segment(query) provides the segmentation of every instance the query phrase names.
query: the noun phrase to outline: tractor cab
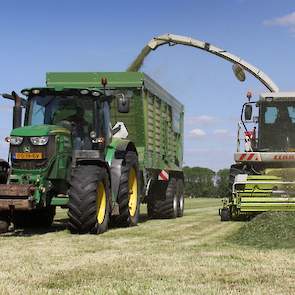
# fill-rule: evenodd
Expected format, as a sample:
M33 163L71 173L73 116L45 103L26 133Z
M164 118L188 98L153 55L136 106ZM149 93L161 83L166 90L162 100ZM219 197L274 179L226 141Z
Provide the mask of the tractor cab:
M21 92L28 97L25 116L24 125L27 129L30 126L45 126L49 125L54 126L58 129L64 128L70 131L72 139L73 148L76 150L83 150L104 149L105 144L108 144L111 136L110 123L110 108L109 104L112 96L106 96L100 90L78 89L67 89L57 90L50 88L40 88L36 89L26 89Z

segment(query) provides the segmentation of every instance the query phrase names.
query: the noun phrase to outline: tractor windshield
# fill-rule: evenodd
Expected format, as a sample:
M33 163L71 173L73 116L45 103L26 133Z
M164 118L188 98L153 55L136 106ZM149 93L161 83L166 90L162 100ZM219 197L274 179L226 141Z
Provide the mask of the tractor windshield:
M42 125L46 124L51 125L58 125L70 129L74 142L74 147L77 149L91 149L92 143L90 136L91 131L95 131L98 136L104 136L105 131L103 126L105 125L103 121L105 117L103 105L91 97L75 95L42 95L31 97L28 112L26 118L26 125ZM102 120L98 120L99 117Z
M76 96L63 96L47 95L45 96L35 96L31 98L30 103L30 107L28 116L27 121L27 125L41 125L45 124L54 125L59 125L63 121L84 121L91 126L93 122L93 101L90 97L89 99Z
M295 150L295 101L277 101L275 102L262 102L260 107L259 138L259 149L265 149L271 151L291 151Z

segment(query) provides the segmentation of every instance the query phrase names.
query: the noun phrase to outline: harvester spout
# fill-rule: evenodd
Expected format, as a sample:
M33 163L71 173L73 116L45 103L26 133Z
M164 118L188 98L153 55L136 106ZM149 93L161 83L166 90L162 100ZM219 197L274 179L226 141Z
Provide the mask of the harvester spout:
M203 50L227 60L232 63L239 66L251 74L261 82L271 92L278 92L279 90L278 86L262 71L239 57L223 49L217 47L207 42L202 41L185 36L176 35L172 34L166 34L159 36L155 37L151 40L148 43L128 68L127 71L138 71L142 65L145 58L152 50L156 50L158 47L166 44L173 45L179 44L182 45L194 47Z

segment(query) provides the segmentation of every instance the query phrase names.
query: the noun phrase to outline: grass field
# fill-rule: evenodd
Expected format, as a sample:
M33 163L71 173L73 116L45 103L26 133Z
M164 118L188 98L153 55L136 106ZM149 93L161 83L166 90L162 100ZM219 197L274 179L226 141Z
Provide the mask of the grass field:
M147 220L143 207L142 222L135 228L113 229L102 235L72 235L65 229L66 213L62 209L58 213L54 225L50 230L30 231L20 231L0 236L0 294L195 294L295 294L295 247L270 249L252 246L246 246L235 243L230 238L243 226L243 222L220 222L217 213L220 200L212 199L186 200L185 217L173 220Z

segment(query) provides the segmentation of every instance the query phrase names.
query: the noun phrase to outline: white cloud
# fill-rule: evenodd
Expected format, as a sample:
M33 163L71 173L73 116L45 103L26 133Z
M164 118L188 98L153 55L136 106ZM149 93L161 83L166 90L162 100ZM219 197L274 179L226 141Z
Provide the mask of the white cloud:
M269 26L276 26L287 27L291 32L295 33L295 12L293 12L284 16L264 21L263 24Z
M201 138L205 136L206 134L206 132L204 130L197 128L192 130L189 133L189 137L194 138Z
M190 125L203 125L215 123L217 120L216 118L211 116L205 115L201 115L199 116L193 116L186 118L186 123Z

